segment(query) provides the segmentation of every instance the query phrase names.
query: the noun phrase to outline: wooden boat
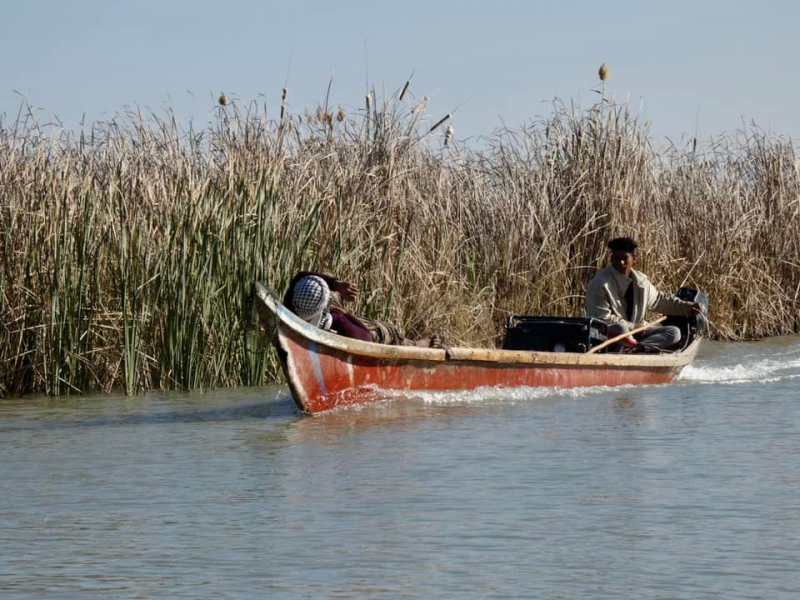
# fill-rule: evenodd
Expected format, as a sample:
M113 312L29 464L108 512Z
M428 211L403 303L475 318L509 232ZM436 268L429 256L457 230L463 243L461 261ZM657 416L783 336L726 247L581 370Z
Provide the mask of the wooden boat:
M274 334L273 341L295 402L302 413L313 414L345 406L374 402L386 398L385 392L408 390L441 391L471 390L485 386L508 387L555 387L564 388L653 384L663 384L672 381L684 367L692 362L698 351L700 338L693 340L680 352L668 354L640 354L549 352L466 348L437 349L375 344L347 338L316 328L295 315L261 284L255 283L255 301L261 319Z

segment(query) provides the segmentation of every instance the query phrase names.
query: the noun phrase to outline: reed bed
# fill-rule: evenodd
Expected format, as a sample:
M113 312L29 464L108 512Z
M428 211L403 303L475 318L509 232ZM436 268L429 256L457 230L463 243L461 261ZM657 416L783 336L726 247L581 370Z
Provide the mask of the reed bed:
M323 107L297 115L283 107L274 121L256 104L241 106L223 95L211 122L199 130L180 126L173 116L130 112L72 134L37 123L27 111L0 128L0 396L37 392L55 395L91 391L206 388L262 384L280 377L267 336L254 327L248 297L252 281L261 280L280 293L297 268L328 270L354 282L363 290L355 312L400 322L411 336L437 330L448 344L491 346L499 341L508 313L580 315L586 283L605 262L607 240L629 234L641 243L640 266L660 289L673 290L685 284L709 293L712 338L748 339L797 332L800 318L800 164L790 141L751 130L705 145L654 150L648 128L623 105L606 102L584 111L555 101L550 117L519 128L496 131L480 150L469 150L453 138L452 118L428 117L406 87L379 102L371 93L360 110Z

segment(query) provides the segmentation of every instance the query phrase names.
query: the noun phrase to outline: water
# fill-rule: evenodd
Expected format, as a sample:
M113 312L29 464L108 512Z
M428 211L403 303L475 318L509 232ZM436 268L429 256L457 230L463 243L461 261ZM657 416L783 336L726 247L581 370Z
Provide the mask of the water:
M697 361L674 385L619 389L482 391L464 394L423 394L372 407L339 411L311 418L299 416L284 388L230 390L206 394L153 394L138 398L14 399L0 401L0 598L505 598L800 598L800 337L749 344L706 344Z

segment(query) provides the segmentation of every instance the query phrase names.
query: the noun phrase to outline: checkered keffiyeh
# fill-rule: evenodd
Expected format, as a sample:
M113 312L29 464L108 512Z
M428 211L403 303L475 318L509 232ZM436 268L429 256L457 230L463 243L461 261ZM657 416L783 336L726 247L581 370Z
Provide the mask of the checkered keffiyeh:
M292 298L296 314L303 319L312 324L326 329L330 328L331 315L328 310L331 294L327 283L321 278L317 276L307 276L297 281L294 288Z

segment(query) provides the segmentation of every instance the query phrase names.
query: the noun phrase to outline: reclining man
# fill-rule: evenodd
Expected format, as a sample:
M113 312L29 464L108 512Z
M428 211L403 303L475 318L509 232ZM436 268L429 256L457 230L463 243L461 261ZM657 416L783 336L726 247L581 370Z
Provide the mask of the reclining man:
M439 348L441 343L438 335L432 334L415 341L407 339L401 329L392 323L375 321L355 316L344 309L343 302L355 300L359 291L354 284L337 278L329 274L306 271L300 271L294 276L284 297L284 305L295 314L316 327L334 332L346 337L382 344Z
M608 245L610 253L610 265L598 273L588 284L586 296L586 306L587 316L601 319L609 324L608 331L609 339L643 326L647 309L666 315L685 316L702 312L701 306L658 291L645 275L633 268L637 261L637 243L628 236L612 239ZM655 326L633 337L624 340L628 346L640 345L644 349L668 349L679 344L681 337L680 328L673 326Z

